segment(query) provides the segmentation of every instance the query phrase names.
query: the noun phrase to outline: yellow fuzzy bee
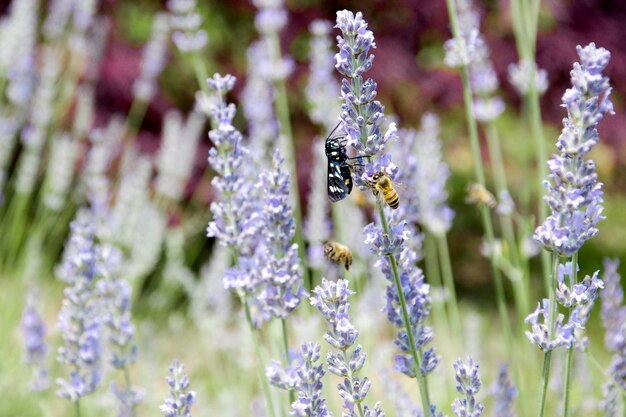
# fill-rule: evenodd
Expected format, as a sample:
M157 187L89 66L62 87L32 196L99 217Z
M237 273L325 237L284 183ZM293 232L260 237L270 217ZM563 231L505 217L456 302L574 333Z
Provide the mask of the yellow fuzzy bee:
M482 185L477 183L473 183L468 186L466 202L479 205L483 204L493 210L497 205L496 197L488 190Z
M381 196L385 201L392 209L396 209L399 207L400 199L398 194L394 187L394 184L391 178L383 171L378 171L372 177L370 186L373 190L376 197Z
M326 241L323 246L324 253L325 257L334 262L339 264L343 263L346 269L348 271L352 263L352 253L350 249L346 246L337 242L333 241Z

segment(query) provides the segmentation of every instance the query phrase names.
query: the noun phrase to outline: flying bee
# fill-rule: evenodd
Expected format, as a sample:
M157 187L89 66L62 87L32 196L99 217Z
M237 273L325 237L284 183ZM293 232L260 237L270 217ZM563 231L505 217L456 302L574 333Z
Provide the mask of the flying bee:
M476 204L478 205L483 204L490 208L490 209L494 209L497 205L496 199L494 195L482 185L477 183L473 183L468 186L466 202Z
M324 253L325 257L334 262L339 264L343 263L346 269L348 271L352 263L352 253L350 249L346 246L337 242L331 241L326 241L323 246Z
M392 209L396 209L399 207L400 199L398 194L394 187L394 184L391 178L383 171L378 171L373 175L371 180L369 184L373 191L375 196L379 196L382 195L382 197L385 201Z

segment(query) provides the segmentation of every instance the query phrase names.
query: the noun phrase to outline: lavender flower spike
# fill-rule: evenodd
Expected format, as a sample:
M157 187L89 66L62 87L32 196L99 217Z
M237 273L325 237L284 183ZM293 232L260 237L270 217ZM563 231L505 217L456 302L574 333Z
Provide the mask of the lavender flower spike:
M612 259L605 258L603 263L604 271L603 280L604 284L604 288L601 292L602 307L601 312L602 323L605 330L605 345L611 351L617 350L617 345L620 335L624 333L623 326L626 321L626 306L623 305L624 295L620 275L617 270L620 263L618 259Z
M24 358L25 362L33 368L33 377L30 384L30 388L34 391L43 391L47 389L49 385L49 381L48 372L45 367L45 361L48 350L48 346L46 342L46 326L37 308L38 303L38 292L34 287L27 293L26 302L21 321L21 328L25 346Z
M170 24L173 30L172 37L173 41L181 52L191 52L200 50L207 44L208 38L206 31L201 29L202 21L202 16L197 12L197 0L168 0L167 5L172 14L170 18Z
M372 409L362 405L371 387L371 382L366 376L362 379L357 376L365 363L366 355L363 351L361 345L357 345L352 352L348 352L356 341L359 333L349 320L349 311L350 307L349 296L355 293L348 288L348 281L340 279L335 283L322 278L322 285L315 288L310 299L311 305L317 308L325 318L330 328L323 337L335 350L328 353L327 358L328 363L327 367L330 372L340 377L344 378L343 383L338 386L339 394L343 398L344 416L349 417L357 417L356 406L360 414L369 417L383 417L384 415L378 403Z
M376 172L382 171L386 173L394 180L396 168L388 155L383 155L374 163L368 161L383 151L386 142L397 138L395 123L390 123L387 131L384 135L381 130L381 125L384 121L384 106L375 98L377 85L372 79L363 80L363 74L371 68L374 57L369 51L376 46L372 32L367 29L367 25L360 12L355 14L347 10L337 11L336 27L342 31L342 36L337 37L339 51L335 56L335 68L345 77L342 81L341 87L342 107L341 122L349 145L355 148L358 156L367 156L368 160L364 168L357 165L356 170L355 182L363 188Z
M457 398L452 404L453 413L458 417L480 417L484 408L482 403L476 401L476 395L480 388L481 382L478 376L479 365L473 361L471 357L468 357L467 364L464 364L459 358L454 364L456 384L457 391L462 394L465 398Z
M612 93L608 78L601 73L609 63L610 52L603 48L597 48L593 42L584 47L578 46L577 51L582 63L575 63L570 74L573 87L567 90L563 96L563 106L567 108L568 116L563 121L563 129L556 146L561 153L547 162L550 170L549 181L544 182L549 194L545 198L553 213L535 230L534 239L550 251L554 251L563 256L571 256L589 239L598 233L596 225L602 218L602 183L597 183L596 165L594 161L583 159L599 141L597 125L606 113L613 114L613 106L608 97Z
M514 401L517 396L517 390L510 379L507 364L502 364L499 368L497 380L492 385L490 392L494 399L494 410L493 415L499 417L515 417Z
M142 60L139 77L135 82L133 86L133 91L135 98L144 102L148 102L153 98L157 91L157 78L164 68L166 61L167 43L170 30L168 19L168 15L164 13L159 13L154 18L151 38L145 46L142 52Z
M321 381L325 373L322 365L314 365L320 359L320 347L318 343L306 342L302 346L299 352L300 357L299 364L284 370L276 361L267 371L268 378L272 384L282 389L296 390L298 396L296 401L291 405L292 409L292 415L299 417L331 417L332 413L327 408L326 400L322 399L322 391L323 385Z
M57 382L59 386L58 395L75 402L82 397L93 392L101 383L101 302L96 293L95 285L101 274L102 265L98 262L98 249L93 243L94 234L93 219L88 211L80 211L71 226L72 231L70 242L73 246L71 251L65 251L64 279L70 284L65 290L65 295L58 320L58 328L62 331L63 345L59 348L57 360L71 367L69 379L58 378Z
M263 198L262 219L263 223L262 232L263 242L257 252L258 261L261 269L261 281L265 284L258 298L270 314L279 318L286 318L300 303L302 297L306 296L306 291L303 286L300 262L298 255L298 245L293 242L296 227L292 209L289 203L290 177L287 171L282 167L284 159L277 149L273 156L273 170L261 172L259 185Z
M164 404L160 406L160 410L165 417L191 417L190 407L194 402L196 392L188 390L190 384L187 376L184 372L184 365L175 359L169 369L170 376L166 377L166 381L170 389L168 397L165 399Z

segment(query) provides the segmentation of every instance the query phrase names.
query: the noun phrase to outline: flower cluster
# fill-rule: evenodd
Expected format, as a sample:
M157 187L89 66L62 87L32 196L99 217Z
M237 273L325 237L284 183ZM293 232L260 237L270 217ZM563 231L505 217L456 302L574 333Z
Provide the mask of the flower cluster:
M169 369L170 376L166 377L166 381L170 389L168 397L165 399L164 404L160 406L160 410L165 417L191 417L191 407L195 399L195 391L189 391L190 382L184 371L184 365L175 359Z
M63 345L58 350L58 361L70 367L70 379L57 379L59 395L75 402L82 397L91 393L101 384L101 368L102 308L101 301L96 292L96 282L101 275L103 266L99 262L98 247L93 243L94 235L93 220L88 212L80 211L71 226L71 237L65 253L64 271L63 278L70 284L65 290L65 296L58 319L58 327L62 333Z
M453 413L458 417L480 417L484 408L482 403L476 401L476 395L480 388L481 382L478 376L479 365L473 361L472 357L468 357L467 364L465 364L459 359L452 364L455 370L456 389L459 393L465 396L464 398L457 398L452 404Z
M548 80L547 71L543 69L537 68L535 64L524 59L517 64L513 63L508 66L508 73L509 81L521 96L528 93L532 76L533 65L535 65L535 87L539 94L544 94L548 87Z
M356 166L355 182L363 188L376 172L385 172L393 179L395 175L395 167L388 156L382 156L376 163L369 162L371 158L383 151L386 143L398 137L395 123L390 123L385 135L381 130L381 125L384 121L384 106L376 98L376 92L377 84L370 78L363 81L363 74L371 68L374 57L369 51L376 46L372 31L367 29L367 24L359 11L355 16L350 10L337 11L336 27L341 30L342 36L337 36L339 51L335 56L335 67L343 76L341 87L342 109L341 117L342 129L346 135L347 143L356 149L358 156L367 157L368 161L364 167Z
M557 302L569 310L568 322L563 324L564 318L563 314L558 314L554 328L550 329L544 325L538 323L538 316L543 314L546 320L549 316L549 300L543 299L543 309L540 304L536 311L526 318L526 322L532 324L532 332L526 332L531 342L540 346L545 352L560 346L570 347L573 343L578 349L584 350L589 341L584 334L585 327L599 290L604 286L602 281L598 279L598 271L592 276L587 276L579 283L573 283L573 265L571 261L558 266L556 281L557 288L555 293ZM568 278L566 283L566 275Z
M490 58L490 51L480 31L480 14L474 9L473 0L456 0L459 28L459 39L452 39L447 41L444 46L446 50L445 63L451 67L468 66L470 86L474 97L474 110L476 119L482 122L492 121L504 111L504 103L502 99L494 94L499 87L499 81Z
M328 353L328 371L344 379L343 384L338 386L339 392L344 401L343 405L345 409L344 416L352 417L356 416L355 405L360 411L371 386L371 381L366 376L362 379L356 376L365 363L366 355L361 346L357 345L352 352L348 352L354 345L359 334L358 330L353 326L349 319L349 311L350 307L349 296L355 293L348 288L348 281L340 279L336 282L331 282L323 278L322 285L315 288L310 299L311 304L319 310L326 320L330 328L325 334L323 339L336 350ZM373 409L364 406L364 413L366 417L382 417L384 415L377 402Z
M261 172L258 186L262 195L262 207L261 216L263 224L261 230L262 239L256 254L260 271L260 276L263 287L257 298L272 317L285 318L299 305L301 300L307 294L303 286L298 247L293 241L296 226L289 200L290 181L288 171L282 167L284 159L277 149L272 158L273 169Z
M437 237L444 234L451 228L454 213L447 204L448 195L445 186L450 174L447 164L442 159L442 145L439 139L440 126L438 117L433 114L427 113L422 117L420 130L416 137L415 149L416 161L416 185L418 196L417 204L419 216L419 224Z
M279 48L277 44L279 32L286 26L288 19L288 14L283 5L283 0L253 0L252 2L258 11L255 17L255 26L258 32L262 35L262 39L266 44L269 60L266 74L270 76L272 80L278 80L285 79L293 71L294 67L293 60L289 57L281 57Z
M220 194L220 199L211 203L211 210L213 217L207 228L207 235L218 239L221 244L232 249L245 256L252 253L259 224L259 215L256 211L256 202L251 198L254 194L253 186L246 176L244 161L247 151L242 144L242 134L232 126L232 120L235 115L236 109L234 105L225 103L225 95L234 87L235 79L232 75L223 76L216 74L207 81L209 86L215 93L214 103L211 107L211 115L215 128L209 132L209 136L215 146L209 150L209 163L218 175L213 178L212 185ZM225 279L225 284L228 289L238 289L232 283Z
M268 378L273 385L283 389L295 390L298 396L295 402L291 405L293 412L292 414L297 417L329 417L333 415L327 408L326 400L322 399L322 391L323 385L321 381L325 373L322 364L316 365L316 363L320 358L320 345L312 342L306 342L301 347L299 354L301 357L298 364L287 369L283 369L278 362L274 362L272 366L267 369L267 374Z
M173 30L172 39L180 51L185 52L200 51L207 43L208 38L206 31L200 28L202 24L202 17L197 10L197 0L168 0L167 5L172 14L170 18L170 25Z
M490 392L494 399L494 415L501 417L514 417L515 415L514 401L518 394L517 390L510 379L507 364L502 364L499 369L497 379L492 386Z
M46 342L46 326L37 308L37 290L32 288L27 295L25 307L23 311L21 322L21 327L24 344L24 358L26 363L33 367L33 377L31 381L30 386L33 391L42 391L47 389L49 385L49 380L48 373L45 367L45 362L48 351L48 346Z
M396 356L395 363L396 369L410 377L415 377L419 371L423 376L434 370L439 360L433 348L424 349L427 344L433 340L434 336L432 328L425 324L430 312L430 304L429 285L424 282L424 277L420 268L416 266L417 256L414 250L408 247L407 242L411 236L405 220L390 228L389 234L384 233L380 227L370 223L364 230L366 237L366 243L370 244L372 253L379 257L377 264L389 282L386 289L386 305L384 310L390 323L397 327L398 331L395 342L404 354ZM399 278L409 316L409 325L415 346L411 347L403 317L399 291L395 283L390 257L394 256L399 272ZM420 353L420 367L415 363L411 354L413 348Z
M549 180L544 183L549 192L545 199L553 213L535 230L534 237L546 250L554 251L563 256L571 256L589 239L598 233L596 225L602 218L602 183L597 183L596 163L584 158L599 141L597 125L606 113L613 113L613 106L608 97L611 91L608 78L601 73L610 60L610 52L603 48L597 48L593 42L583 48L578 45L577 50L581 63L575 63L571 73L571 80L573 87L566 90L562 99L569 116L563 120L563 129L556 146L562 154L556 155L548 162L550 171Z

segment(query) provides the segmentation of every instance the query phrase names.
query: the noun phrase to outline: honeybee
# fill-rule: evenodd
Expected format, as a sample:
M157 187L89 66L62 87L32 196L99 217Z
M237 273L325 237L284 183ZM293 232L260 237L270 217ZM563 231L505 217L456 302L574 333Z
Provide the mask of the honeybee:
M323 246L324 254L329 260L339 264L343 263L346 269L349 270L353 259L351 250L346 246L337 242L333 241L326 241Z
M473 183L468 186L466 202L476 204L483 204L493 210L497 205L496 197L482 185L478 183Z
M394 187L392 179L383 171L378 171L373 175L370 186L373 189L375 197L381 195L385 201L392 209L396 209L399 207L400 199L398 194Z

